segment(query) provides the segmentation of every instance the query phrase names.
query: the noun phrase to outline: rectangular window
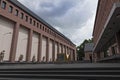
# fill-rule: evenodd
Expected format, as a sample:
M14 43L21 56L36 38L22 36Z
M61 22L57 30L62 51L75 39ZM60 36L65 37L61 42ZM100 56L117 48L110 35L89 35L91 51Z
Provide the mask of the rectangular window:
M4 10L6 7L6 2L3 1L1 6Z
M41 26L42 26L40 23L40 28L41 30Z
M37 27L39 27L39 23L37 23Z
M22 12L20 15L21 20L22 18L23 20L23 16L24 16Z
M32 24L32 19L30 17L30 24Z
M43 27L43 32L44 30L44 25Z
M33 25L35 26L36 23L35 20Z
M0 1L0 6L1 4L1 0Z
M28 20L28 16L25 17L26 23Z
M9 12L12 13L13 9L13 7L11 6L9 6Z
M15 12L15 16L18 16L18 10L16 8Z

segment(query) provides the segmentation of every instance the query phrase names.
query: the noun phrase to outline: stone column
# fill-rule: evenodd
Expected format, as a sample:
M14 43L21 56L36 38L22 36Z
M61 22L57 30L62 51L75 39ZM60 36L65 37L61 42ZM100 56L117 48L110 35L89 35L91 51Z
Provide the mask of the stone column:
M66 53L66 45L65 47L65 55Z
M41 53L42 49L42 35L43 34L39 35L39 39L38 50L38 62L41 62L41 55L42 51Z
M57 46L57 54L59 54L60 50L59 52L60 48L59 50L60 45L59 47L60 43L58 41Z
M48 60L49 58L49 43L50 39L48 37L47 39L46 50L46 62L50 61Z
M75 61L77 61L77 56L76 49L72 50L75 52L72 53L76 56L74 56Z
M51 60L55 61L55 39L53 42L53 49L52 47L53 51L52 52L54 53L52 54L53 56L52 55L53 59Z
M118 50L120 55L120 30L117 34L116 32L116 42L118 46Z
M13 31L12 43L10 53L10 59L9 57L10 61L10 62L14 62L15 60L16 52L18 39L19 30L20 24L18 23L16 23Z
M30 62L31 51L32 47L32 42L33 30L30 29L28 39L27 49L26 60L28 62Z
M63 55L63 45L61 43L61 52Z

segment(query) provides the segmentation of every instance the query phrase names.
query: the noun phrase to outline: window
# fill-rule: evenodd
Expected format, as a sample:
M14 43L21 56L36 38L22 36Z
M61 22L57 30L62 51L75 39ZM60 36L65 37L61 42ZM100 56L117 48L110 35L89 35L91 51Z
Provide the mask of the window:
M23 13L21 13L20 16L21 19L23 19Z
M40 30L41 28L41 23L40 25Z
M37 22L37 27L39 27L39 24Z
M1 4L1 0L0 1L0 6Z
M45 33L47 31L46 27L45 29Z
M36 23L35 20L33 25L35 26Z
M32 24L32 19L30 17L30 24Z
M28 20L28 16L25 17L26 23Z
M44 25L43 27L43 32L44 30Z
M15 16L18 16L18 10L16 8L15 12Z
M1 6L4 10L6 7L6 2L3 1Z
M13 7L11 6L9 6L9 12L12 13L13 9Z

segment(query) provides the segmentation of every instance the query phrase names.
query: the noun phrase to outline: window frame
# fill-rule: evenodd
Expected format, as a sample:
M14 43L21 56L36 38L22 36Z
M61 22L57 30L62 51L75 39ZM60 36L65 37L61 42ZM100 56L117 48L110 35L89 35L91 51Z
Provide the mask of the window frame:
M19 12L16 8L15 12L15 16L18 16Z
M8 12L11 13L13 12L13 7L11 6L9 6Z
M28 22L28 16L26 14L25 19L25 21Z
M24 17L24 15L21 11L20 16L20 18L23 19Z
M4 1L2 1L1 6L2 9L6 9L6 7L7 3Z
M32 24L32 18L30 18L30 24Z

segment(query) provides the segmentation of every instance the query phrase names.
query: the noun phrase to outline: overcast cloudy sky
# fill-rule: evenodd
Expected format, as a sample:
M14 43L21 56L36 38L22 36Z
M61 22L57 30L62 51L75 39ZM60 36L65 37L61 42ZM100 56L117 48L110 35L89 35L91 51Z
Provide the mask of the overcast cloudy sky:
M55 28L62 33L67 37L72 40L74 44L79 45L85 40L83 39L88 39L92 37L93 28L94 24L94 21L96 13L97 4L98 0L17 0L19 1L34 12L47 22Z

